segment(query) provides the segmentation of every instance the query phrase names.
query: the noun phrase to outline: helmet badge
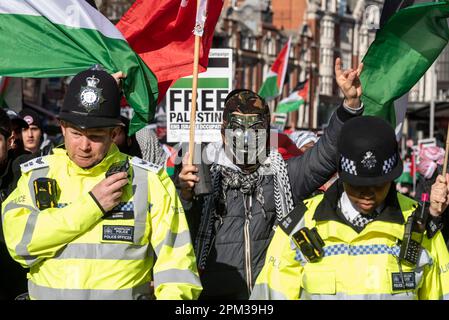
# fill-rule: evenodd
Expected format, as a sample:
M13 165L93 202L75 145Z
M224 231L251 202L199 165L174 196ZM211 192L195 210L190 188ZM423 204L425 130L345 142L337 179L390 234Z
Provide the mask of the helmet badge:
M367 169L371 169L375 167L377 162L377 161L373 152L369 151L367 151L364 156L363 160L361 162L365 168L366 167Z
M101 103L105 101L102 95L102 89L98 88L97 85L101 81L94 76L86 78L87 86L81 87L81 91L79 96L81 104L86 110L88 112L98 109Z

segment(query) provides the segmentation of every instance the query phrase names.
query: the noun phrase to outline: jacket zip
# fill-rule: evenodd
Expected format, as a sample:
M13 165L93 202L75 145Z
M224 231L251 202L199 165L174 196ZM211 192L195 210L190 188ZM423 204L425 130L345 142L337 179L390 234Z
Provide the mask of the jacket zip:
M250 296L252 289L252 277L251 256L251 246L250 229L249 231L251 217L252 195L248 196L244 195L245 213L244 239L245 241L245 268L247 287Z

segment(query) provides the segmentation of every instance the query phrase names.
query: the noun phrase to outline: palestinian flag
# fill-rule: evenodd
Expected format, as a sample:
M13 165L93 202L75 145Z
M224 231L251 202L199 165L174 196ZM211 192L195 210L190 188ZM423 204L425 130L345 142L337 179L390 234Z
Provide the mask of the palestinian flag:
M99 63L110 73L123 71L126 76L124 83L124 90L127 100L135 111L130 126L130 133L133 133L147 124L152 119L157 99L157 81L153 73L130 47L122 35L112 23L86 1L68 0L0 0L0 75L16 77L34 77L38 78L57 77L74 75Z
M275 98L280 95L281 95L286 73L288 65L288 60L291 42L291 38L289 38L288 42L283 48L273 64L268 75L267 76L259 91L259 95L265 99L268 100Z
M379 116L389 121L398 133L400 123L404 117L407 104L406 94L419 80L435 61L449 41L449 28L446 20L449 16L449 2L428 2L414 5L401 9L389 18L385 18L386 23L377 33L376 38L363 60L364 68L360 77L363 89L362 100L365 106L365 114ZM405 97L398 103L394 101L401 97Z
M403 125L405 118L408 105L408 99L409 95L408 92L406 94L392 103L391 110L391 121L394 128L395 126L395 131L398 141L402 138L402 131ZM388 0L390 1L385 1L380 19L380 28L383 28L387 21L398 11L405 8L416 4L428 2L433 2L430 0Z
M178 150L168 145L164 144L162 147L167 156L167 158L165 163L165 167L166 171L169 176L173 176L175 172L175 165L178 153Z
M382 28L391 17L398 11L407 7L421 3L431 2L435 2L431 0L387 0L389 1L385 1L383 6L382 13L380 19L380 28Z
M280 113L287 113L297 111L301 105L302 106L307 98L308 92L308 81L300 83L290 95L286 98L280 101L275 112Z
M223 6L223 0L200 0L197 9L197 0L182 1L168 0L137 0L123 16L117 25L117 27L125 37L130 45L153 71L158 79L159 101L163 99L167 90L180 78L192 75L193 73L195 36L192 29L200 36L199 73L206 71L208 66L209 52L212 44L215 28Z

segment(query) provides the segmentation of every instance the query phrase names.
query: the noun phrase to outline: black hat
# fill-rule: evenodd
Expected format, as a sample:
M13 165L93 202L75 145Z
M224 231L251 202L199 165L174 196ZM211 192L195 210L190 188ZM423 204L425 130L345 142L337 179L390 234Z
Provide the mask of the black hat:
M18 113L17 113L13 110L9 109L5 109L6 112L11 122L12 128L14 130L23 128L27 128L28 126L27 122L21 117L20 117Z
M12 127L10 118L6 110L2 108L0 108L0 134L2 134L5 138L6 139L10 136L11 136Z
M360 116L347 121L342 128L338 142L338 172L341 180L355 186L372 186L381 184L392 181L401 175L403 168L402 162L399 155L395 132L388 122L380 118L371 116Z
M19 116L26 122L27 126L31 125L35 125L40 128L42 128L42 125L40 119L38 115L34 110L30 109L26 108L28 109L24 109L19 112Z
M120 118L120 107L121 93L115 79L110 74L105 71L96 69L91 69L79 73L73 78L68 87L64 102L59 115L60 119L71 123L82 129L97 128L113 127L122 125Z

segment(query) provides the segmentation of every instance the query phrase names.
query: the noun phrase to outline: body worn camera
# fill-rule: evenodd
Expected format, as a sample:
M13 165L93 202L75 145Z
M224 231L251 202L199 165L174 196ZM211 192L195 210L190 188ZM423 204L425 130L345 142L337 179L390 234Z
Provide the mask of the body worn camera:
M49 178L39 178L33 181L34 192L35 194L36 204L39 210L43 210L49 208L53 208L57 206L57 185L56 180Z
M123 172L127 172L130 166L129 163L128 158L127 160L120 162L112 164L111 166L105 174L106 178L116 173Z
M292 235L292 238L296 245L300 250L305 258L306 258L308 262L317 262L324 256L324 252L323 248L325 244L324 242L318 233L316 228L310 229L304 227L297 232Z

